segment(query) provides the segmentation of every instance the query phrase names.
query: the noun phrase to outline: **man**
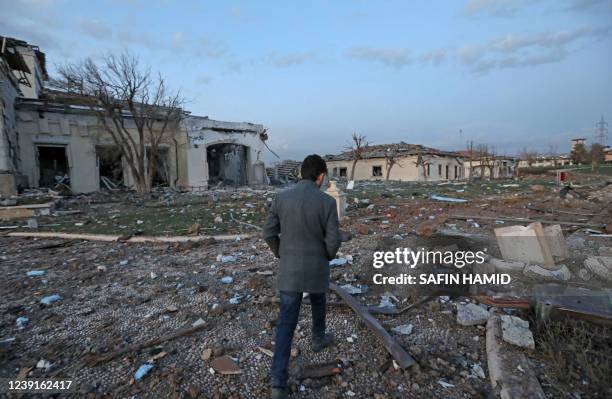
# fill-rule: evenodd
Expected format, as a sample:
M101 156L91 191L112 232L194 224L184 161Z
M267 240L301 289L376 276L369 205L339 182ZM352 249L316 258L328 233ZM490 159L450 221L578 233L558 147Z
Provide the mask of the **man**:
M326 303L326 294L329 284L329 261L335 257L341 243L336 203L335 199L320 190L327 173L326 162L318 155L309 155L304 160L301 167L301 180L292 188L278 193L271 207L263 229L263 237L276 257L281 259L277 283L280 294L280 313L276 331L275 348L272 363L272 398L286 398L288 394L287 382L288 378L288 366L293 336L298 320L303 293L309 293L312 313L312 350L318 353L333 342L333 335L325 333Z

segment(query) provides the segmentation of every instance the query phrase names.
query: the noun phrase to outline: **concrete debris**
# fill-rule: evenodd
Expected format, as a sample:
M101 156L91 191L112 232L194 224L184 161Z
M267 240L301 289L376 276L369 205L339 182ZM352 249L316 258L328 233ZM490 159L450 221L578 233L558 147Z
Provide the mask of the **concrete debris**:
M341 286L340 287L352 295L362 294L368 291L368 287L364 285L360 285L354 286L350 284L346 284Z
M494 267L497 272L502 273L522 272L525 267L525 263L521 261L507 261L491 257L488 263Z
M211 366L215 372L225 375L231 375L240 374L241 370L232 358L226 355L215 358L211 363Z
M471 303L466 304L457 304L457 323L463 326L468 326L481 325L486 323L489 317L489 312L481 306Z
M397 334L404 335L409 335L412 333L413 329L413 325L411 324L406 324L398 326L392 328L392 331L396 332Z
M196 320L196 321L192 323L192 327L196 328L202 326L206 324L204 320L201 318L200 318Z
M524 275L531 278L541 279L553 281L568 281L571 277L571 273L567 266L563 265L559 266L557 270L546 269L537 265L528 265L524 268L523 273Z
M530 349L535 349L535 344L532 332L529 328L529 322L518 317L509 315L502 315L501 319L502 339L507 342L518 346Z
M540 222L534 222L525 227L520 225L497 228L494 231L503 259L510 261L523 261L542 265L547 268L554 266L553 254L545 236L544 230Z
M220 262L225 263L236 262L237 259L236 256L230 255L218 255L217 257L217 261Z
M36 367L39 369L49 370L52 366L52 364L48 361L44 359L41 359L37 362Z
M594 256L586 259L585 262L585 267L596 275L603 280L610 282L612 282L612 257L608 256Z

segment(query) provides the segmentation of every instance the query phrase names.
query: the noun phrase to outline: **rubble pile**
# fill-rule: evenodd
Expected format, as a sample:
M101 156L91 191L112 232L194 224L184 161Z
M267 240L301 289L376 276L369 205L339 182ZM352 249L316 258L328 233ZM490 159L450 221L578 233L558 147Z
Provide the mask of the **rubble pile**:
M546 397L556 397L560 389L580 398L600 391L579 370L571 377L553 375L550 360L538 352L537 317L553 317L560 306L546 304L546 291L536 292L540 284L561 283L592 291L609 287L610 242L606 230L612 220L611 204L582 198L561 198L553 183L542 181L486 181L469 183L394 183L358 182L347 191L346 217L340 223L346 240L330 266L334 288L328 297L328 328L336 337L336 346L316 354L310 348L310 308L305 298L292 352L290 387L295 397L432 397L459 398L495 396L510 380L507 373L528 372ZM54 198L50 215L35 215L39 228L31 228L20 219L4 220L0 248L0 287L4 295L0 307L0 377L30 377L71 376L78 384L81 396L259 398L269 395L269 373L278 308L275 289L277 261L257 233L275 191L219 190L201 194L165 192L142 196L126 193ZM471 286L425 289L409 286L379 286L372 283L372 253L398 247L420 248L424 246L452 251L488 247L481 273L502 272L512 275L513 285L478 293ZM559 226L568 253L560 256L553 242L540 248L551 253L552 265L509 257L499 246L494 229L540 222L544 227ZM74 239L15 236L43 231L81 234ZM393 348L403 350L415 363L405 368ZM129 240L135 237L166 237L168 242ZM391 263L385 271L387 275L407 270ZM441 264L428 271L442 274L449 265ZM497 347L489 348L488 335L496 337ZM590 313L605 317L604 307ZM504 360L510 354L517 364Z

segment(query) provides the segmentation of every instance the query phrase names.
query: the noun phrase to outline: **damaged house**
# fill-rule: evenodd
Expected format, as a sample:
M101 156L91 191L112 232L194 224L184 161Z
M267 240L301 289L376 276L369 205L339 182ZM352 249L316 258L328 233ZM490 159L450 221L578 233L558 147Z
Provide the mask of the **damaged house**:
M418 145L402 142L395 144L372 145L364 147L356 163L355 157L351 149L338 155L326 155L325 159L331 177L344 178L350 179L352 170L354 166L354 180L383 180L406 181L435 181L456 180L464 178L462 159L458 154Z
M92 192L103 188L114 189L120 186L134 188L135 181L133 173L113 139L100 125L98 117L78 96L46 89L43 84L48 78L45 66L45 56L38 48L23 41L1 37L0 72L0 195L9 196L24 188L52 188L61 185L76 193ZM233 186L265 184L265 167L260 158L268 135L262 125L217 121L205 117L193 116L184 111L180 122L170 126L154 157L152 184L194 190L205 190L212 186L227 185ZM134 122L126 115L126 129L137 137ZM149 143L144 143L145 163L149 157Z

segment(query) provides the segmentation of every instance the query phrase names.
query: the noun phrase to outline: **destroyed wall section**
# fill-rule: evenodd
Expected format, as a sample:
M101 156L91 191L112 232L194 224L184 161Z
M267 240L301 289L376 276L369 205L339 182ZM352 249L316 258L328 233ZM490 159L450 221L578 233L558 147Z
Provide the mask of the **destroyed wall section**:
M0 196L10 196L16 194L17 190L18 180L16 173L19 169L18 144L18 140L17 131L15 125L15 114L14 107L15 101L18 95L18 84L9 67L4 60L0 57Z
M23 99L17 102L17 128L20 134L20 151L22 162L22 172L27 178L27 186L32 187L39 187L40 173L38 162L37 146L61 146L65 148L67 157L71 191L78 193L85 193L99 190L99 173L96 146L101 145L114 145L113 139L99 128L96 116L90 114L86 107L57 104L49 104L41 100L33 100ZM185 152L181 149L185 147L186 137L178 131L168 135L175 138L178 145L178 154L172 140L159 146L168 149L169 185L182 184L181 180L186 174L178 174L177 166L185 162L180 158L185 156ZM124 184L130 188L134 182L129 166L123 161L123 168ZM128 130L132 121L127 121ZM136 130L132 127L135 135Z
M264 181L256 181L255 165L257 160L263 159L264 143L259 135L265 131L263 125L243 122L226 122L213 120L206 117L188 116L183 120L183 126L187 133L188 143L186 147L185 168L187 172L185 185L189 188L196 190L204 190L208 188L210 179L207 152L208 147L220 144L234 144L246 147L246 173L245 180L247 185L255 185L264 184Z
M417 161L417 155L410 155L397 158L396 163L391 169L389 180L398 181L446 181L446 167L448 164L449 170L449 176L448 180L462 179L462 164L459 158L451 156L437 155L423 155L424 162L429 163L429 175L425 178L423 167L416 165ZM383 157L360 159L356 164L354 180L385 180L386 174L386 159ZM338 177L338 175L334 176L334 168L347 168L347 179L351 174L352 160L326 160L329 173L331 177ZM382 176L374 176L373 171L375 166L382 166ZM455 165L457 168L457 176L455 179ZM442 173L439 174L439 166L441 166Z

